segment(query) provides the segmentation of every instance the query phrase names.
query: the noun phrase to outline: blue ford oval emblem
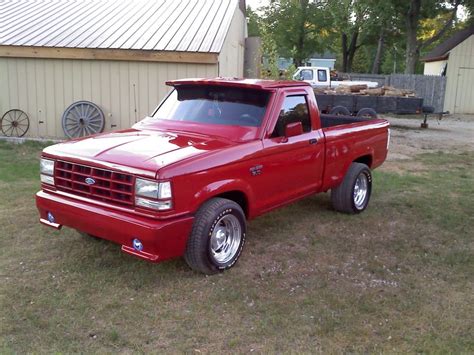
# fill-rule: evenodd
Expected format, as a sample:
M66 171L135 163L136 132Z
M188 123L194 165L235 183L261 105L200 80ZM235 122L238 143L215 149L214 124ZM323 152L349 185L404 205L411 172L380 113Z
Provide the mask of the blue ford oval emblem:
M89 185L91 185L95 184L96 181L92 178L91 177L87 177L85 180L85 183Z

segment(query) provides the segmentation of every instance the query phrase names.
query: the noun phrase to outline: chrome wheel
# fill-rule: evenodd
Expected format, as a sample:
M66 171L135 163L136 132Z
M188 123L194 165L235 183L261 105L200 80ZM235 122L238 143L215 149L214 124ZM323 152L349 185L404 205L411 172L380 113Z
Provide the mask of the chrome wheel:
M363 209L366 201L366 199L368 192L368 179L365 173L362 173L357 176L357 178L355 182L353 193L353 198L354 204L357 209Z
M242 229L239 221L237 217L231 214L229 214L220 218L216 223L210 239L210 251L213 259L220 264L227 264L238 252L242 236Z

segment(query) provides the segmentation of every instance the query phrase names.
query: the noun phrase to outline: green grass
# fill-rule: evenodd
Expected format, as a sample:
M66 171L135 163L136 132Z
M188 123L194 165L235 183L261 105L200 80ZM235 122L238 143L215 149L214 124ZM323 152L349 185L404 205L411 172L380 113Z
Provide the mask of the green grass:
M356 216L341 215L330 209L329 194L321 194L266 215L250 223L247 243L240 261L233 270L208 278L190 271L182 259L156 264L150 264L121 253L119 245L83 237L66 227L59 233L39 225L33 195L39 188L38 161L41 144L12 145L0 141L0 353L51 352L248 352L252 350L263 352L473 352L474 266L472 227L474 223L474 158L472 154L439 153L418 155L413 159L424 169L396 174L383 169L374 171L374 190L368 211Z

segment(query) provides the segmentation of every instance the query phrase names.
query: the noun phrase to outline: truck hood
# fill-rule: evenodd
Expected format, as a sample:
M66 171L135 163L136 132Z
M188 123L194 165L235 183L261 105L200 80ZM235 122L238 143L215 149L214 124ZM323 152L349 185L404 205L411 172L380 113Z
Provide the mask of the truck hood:
M128 130L118 131L65 142L48 147L44 150L44 154L59 158L102 162L111 167L128 167L143 171L155 173L161 168L187 158L205 153L231 145L232 142L214 137L185 133L130 129Z

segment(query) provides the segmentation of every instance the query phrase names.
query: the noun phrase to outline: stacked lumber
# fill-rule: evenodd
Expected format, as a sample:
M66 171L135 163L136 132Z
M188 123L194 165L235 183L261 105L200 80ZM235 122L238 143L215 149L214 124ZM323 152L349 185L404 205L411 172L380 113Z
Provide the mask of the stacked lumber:
M389 86L384 86L376 88L368 88L367 85L340 85L335 88L315 88L314 90L315 94L338 95L356 95L379 96L404 97L416 97L414 90L400 89Z

